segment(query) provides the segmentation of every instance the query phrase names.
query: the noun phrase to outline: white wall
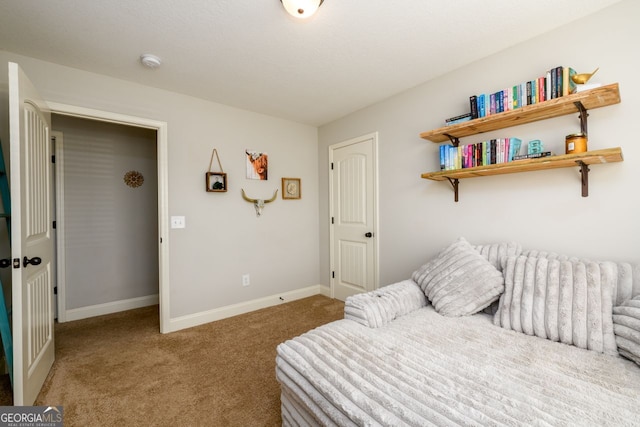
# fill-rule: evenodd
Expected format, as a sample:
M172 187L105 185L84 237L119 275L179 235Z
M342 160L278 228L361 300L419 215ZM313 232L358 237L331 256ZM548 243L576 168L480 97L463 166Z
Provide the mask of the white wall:
M53 130L62 132L62 158L57 160L56 167L62 168L64 192L63 208L64 218L58 218L59 230L64 230L65 309L71 310L159 294L158 239L158 197L156 142L156 132L152 130L53 114L52 119ZM132 169L144 176L143 185L134 188L125 185L123 175Z
M384 285L405 278L428 258L460 235L474 243L514 240L525 246L598 259L639 260L640 256L640 192L637 187L640 168L640 151L635 128L640 110L640 56L636 54L640 31L637 20L640 15L640 3L629 0L542 36L484 59L320 128L318 153L320 169L320 246L322 283L329 283L328 236L328 146L369 132L379 131L380 198L380 284ZM620 84L622 104L589 111L589 149L622 147L625 162L590 167L590 197L581 198L578 168L461 180L459 203L454 203L450 184L420 179L421 173L438 170L438 145L419 138L418 133L443 126L445 118L468 112L468 97L473 94L494 92L508 86L538 77L546 70L559 65L571 66L580 72L589 72L599 66L600 70L593 81ZM551 151L564 154L564 136L579 131L577 114L463 139L464 144L502 136L515 136L527 141L540 138Z
M47 101L148 118L168 122L169 215L186 215L186 229L170 230L170 313L172 319L318 285L319 281L318 254L318 199L317 128L233 108L203 100L82 71L6 52L0 52L0 63L5 71L7 60L19 63ZM262 216L257 219L253 206L241 199L240 189L244 187L251 198L268 198L281 186L280 177L301 177L303 196L302 200L277 200L266 207ZM206 193L204 180L213 147L218 149L224 170L228 175L228 193ZM267 152L270 160L268 181L249 181L245 179L245 152L246 147ZM7 98L6 72L0 72L0 98ZM6 107L3 102L0 117L0 128L6 129ZM240 276L245 273L251 274L251 285L242 288Z
M585 256L626 260L637 259L640 247L637 214L640 197L635 185L640 164L640 147L635 141L633 125L639 110L640 90L636 73L640 65L635 45L640 36L635 20L640 14L640 5L629 0L563 28L480 61L320 128L315 128L0 51L0 63L18 62L49 101L120 113L169 122L169 215L186 215L187 229L170 231L170 270L171 318L180 317L321 283L329 285L328 238L328 145L379 130L380 194L380 284L405 278L429 256L461 234L474 242L517 240L526 246ZM420 173L438 169L437 145L420 139L418 133L441 126L443 119L466 111L470 94L495 91L509 85L530 79L556 65L568 65L584 72L601 66L597 81L620 83L622 104L589 112L590 149L622 146L626 162L591 167L590 198L581 198L577 171L569 169L465 180L461 185L460 203L455 204L449 185L420 179ZM577 131L578 123L574 115L482 136L519 136L525 140L540 138L555 151L561 151L565 135ZM279 186L281 176L302 177L303 199L299 201L276 201L257 219L252 207L239 197L243 186L252 197L268 197ZM217 147L229 177L228 193L205 193L204 176L213 147ZM266 182L244 180L244 148L266 151L270 157L270 179ZM0 135L6 142L6 115L4 103L0 103ZM252 285L243 289L239 279L243 273L251 273ZM6 99L6 74L0 71L0 96Z

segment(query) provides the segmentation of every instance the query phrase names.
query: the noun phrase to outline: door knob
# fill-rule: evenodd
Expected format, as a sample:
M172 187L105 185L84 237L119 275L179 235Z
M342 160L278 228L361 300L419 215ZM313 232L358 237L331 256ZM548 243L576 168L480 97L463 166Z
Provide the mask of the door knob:
M367 232L366 234L365 232L365 237L369 238L373 237L373 233L371 232Z
M40 257L34 257L30 259L26 256L24 256L23 261L23 267L25 267L25 268L30 264L35 266L40 264L42 261Z

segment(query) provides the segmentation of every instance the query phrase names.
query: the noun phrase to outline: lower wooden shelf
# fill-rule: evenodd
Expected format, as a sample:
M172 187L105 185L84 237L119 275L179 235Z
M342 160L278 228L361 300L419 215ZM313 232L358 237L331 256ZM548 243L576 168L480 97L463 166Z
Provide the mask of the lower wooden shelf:
M588 179L589 165L618 162L623 162L622 151L620 147L590 151L581 153L552 156L542 158L518 160L506 163L489 165L463 169L447 170L425 173L420 176L423 178L438 181L449 181L454 189L456 203L458 199L458 188L460 179L516 173L580 166L582 178L582 197L588 197Z

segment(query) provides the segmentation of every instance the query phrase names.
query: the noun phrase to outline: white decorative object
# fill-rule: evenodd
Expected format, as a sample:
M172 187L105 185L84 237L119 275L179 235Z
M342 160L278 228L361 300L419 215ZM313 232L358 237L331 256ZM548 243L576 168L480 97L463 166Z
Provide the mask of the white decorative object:
M140 58L141 63L148 68L152 69L156 69L160 67L161 63L161 59L158 57L154 55L150 54L143 54Z
M272 202L276 199L278 191L277 188L275 191L272 198L267 200L263 199L257 199L249 198L246 194L244 190L245 189L241 189L243 199L244 199L249 202L253 203L256 210L256 214L259 218L265 205L266 204Z

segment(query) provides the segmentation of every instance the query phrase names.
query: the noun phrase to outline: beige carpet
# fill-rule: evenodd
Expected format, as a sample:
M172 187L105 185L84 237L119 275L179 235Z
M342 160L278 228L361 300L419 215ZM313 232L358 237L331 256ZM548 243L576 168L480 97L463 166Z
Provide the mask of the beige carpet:
M279 386L275 378L275 348L279 343L320 325L343 317L343 303L320 295L165 335L158 333L158 307L152 307L56 325L56 362L37 400L36 405L64 405L65 426L280 426Z

